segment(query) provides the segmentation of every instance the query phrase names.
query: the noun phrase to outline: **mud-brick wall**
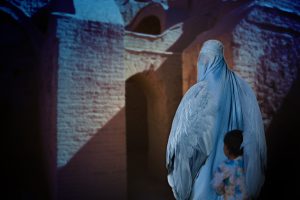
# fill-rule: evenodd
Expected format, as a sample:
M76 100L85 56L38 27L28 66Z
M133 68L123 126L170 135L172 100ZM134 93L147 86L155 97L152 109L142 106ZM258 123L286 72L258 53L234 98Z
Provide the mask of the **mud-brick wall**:
M126 194L126 152L124 103L125 103L124 67L123 60L124 43L123 39L124 31L123 25L116 23L109 23L85 20L70 16L57 15L57 27L56 36L58 40L58 78L57 101L57 135L58 199L123 199Z
M300 1L282 1L275 2L263 1L259 1L250 12L238 25L234 30L232 35L233 53L233 58L235 65L234 69L251 84L255 91L262 111L264 123L267 129L273 117L282 104L285 97L288 93L293 83L296 79L300 63L300 42L299 38L300 34L300 23L299 19L300 15ZM297 9L296 4L298 5L298 11Z
M139 33L134 32L126 31L125 38L125 48L132 49L138 49L146 51L156 51L163 52L168 51L173 44L177 41L182 34L182 24L177 24L169 29L163 33L159 35L150 35Z

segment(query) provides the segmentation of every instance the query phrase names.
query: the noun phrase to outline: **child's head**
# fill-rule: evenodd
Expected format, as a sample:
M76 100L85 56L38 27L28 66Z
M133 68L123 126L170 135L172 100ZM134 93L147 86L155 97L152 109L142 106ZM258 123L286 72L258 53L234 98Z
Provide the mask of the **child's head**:
M241 145L243 141L243 137L242 133L244 133L240 130L234 130L227 132L224 138L224 152L227 157L231 158L235 158L243 154L243 150L241 147Z

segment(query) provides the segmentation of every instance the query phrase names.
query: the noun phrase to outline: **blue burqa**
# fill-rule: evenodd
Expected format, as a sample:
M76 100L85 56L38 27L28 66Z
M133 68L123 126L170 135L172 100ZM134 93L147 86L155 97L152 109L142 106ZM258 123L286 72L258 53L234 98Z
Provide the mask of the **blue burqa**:
M254 93L249 85L228 68L223 55L223 45L220 41L214 40L207 40L202 47L198 59L198 76L197 83L188 90L182 99L174 117L167 147L166 165L168 170L168 180L169 184L172 188L175 198L179 200L193 199L202 200L214 200L219 198L211 185L213 174L220 163L226 159L223 150L223 139L226 132L235 129L239 129L243 131L244 164L247 192L253 198L257 198L264 181L264 173L266 165L266 145L263 124L260 110Z

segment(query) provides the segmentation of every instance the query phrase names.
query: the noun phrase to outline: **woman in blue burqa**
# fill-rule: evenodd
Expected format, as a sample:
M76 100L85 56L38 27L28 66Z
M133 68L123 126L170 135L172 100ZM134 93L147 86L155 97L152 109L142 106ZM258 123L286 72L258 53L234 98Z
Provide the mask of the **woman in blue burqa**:
M166 163L168 171L168 180L169 184L172 188L175 198L179 200L195 199L198 200L213 200L221 198L213 189L211 183L213 175L220 163L226 159L223 150L223 140L226 132L236 129L243 130L243 152L246 187L248 194L251 198L257 198L264 181L264 173L266 165L266 144L262 119L259 107L254 93L248 84L228 68L223 53L223 45L220 41L214 40L208 40L203 45L199 53L197 68L198 72L197 83L188 90L181 101L174 117L167 147L167 152Z

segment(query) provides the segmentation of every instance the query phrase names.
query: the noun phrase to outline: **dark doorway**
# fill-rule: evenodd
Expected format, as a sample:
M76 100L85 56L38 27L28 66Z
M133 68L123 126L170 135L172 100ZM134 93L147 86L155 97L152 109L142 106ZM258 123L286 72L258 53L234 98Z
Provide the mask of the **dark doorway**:
M126 81L126 121L127 155L127 160L128 198L131 199L137 199L136 192L144 189L146 183L147 177L148 145L148 138L147 115L147 100L143 90L139 84L136 77L132 77Z
M154 16L150 16L148 17L147 17L142 20L141 21L133 31L141 33L150 34L156 35L161 33L161 27L160 22L158 18Z

